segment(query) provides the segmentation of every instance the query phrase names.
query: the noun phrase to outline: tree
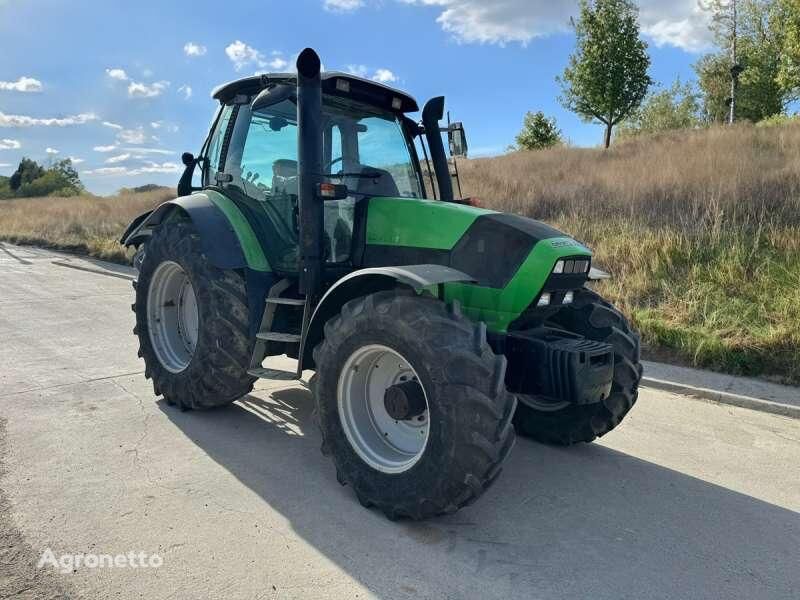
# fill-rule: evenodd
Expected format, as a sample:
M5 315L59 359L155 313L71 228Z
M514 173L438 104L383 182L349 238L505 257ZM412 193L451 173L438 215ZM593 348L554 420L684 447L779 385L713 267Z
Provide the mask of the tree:
M554 118L547 118L541 110L535 113L527 112L524 118L523 130L516 137L516 144L518 148L528 150L542 149L561 144L563 142L561 130L557 126Z
M579 20L575 24L577 51L570 56L569 63L560 79L563 91L561 100L565 107L581 116L585 121L596 121L605 125L605 148L610 147L612 128L631 114L643 101L652 82L648 74L650 60L647 51L647 45L640 37L637 9L631 0L581 0Z
M781 58L778 76L778 82L786 94L795 98L800 91L800 4L795 0L779 0L776 12L778 21L783 24L783 37L781 41Z
M740 0L709 0L705 3L699 2L702 8L712 13L711 29L714 33L717 43L721 48L726 49L729 55L728 70L730 74L730 95L726 100L729 124L733 124L736 117L736 103L740 77L743 68L739 61L739 8Z
M624 137L670 130L695 128L702 122L699 117L700 107L697 93L691 84L683 84L677 79L671 87L650 93L639 108L632 113L630 117L620 124L617 135Z
M66 159L53 163L47 170L31 159L23 158L17 169L8 180L8 188L12 197L28 197L53 195L60 196L72 196L86 191L77 172L73 167L70 159Z
M20 162L17 169L12 175L9 181L9 185L12 191L17 192L23 184L27 184L44 175L45 171L40 165L33 160L23 157Z
M73 167L71 159L67 158L56 162L50 169L54 171L62 178L65 183L65 187L73 189L79 193L85 191L84 187L75 168Z
M784 28L776 11L775 0L738 0L735 29L730 11L730 1L715 0L706 8L722 12L715 13L712 27L718 44L722 51L702 57L695 65L700 87L703 93L703 108L707 121L721 123L743 119L755 122L782 112L788 99L786 91L779 81Z

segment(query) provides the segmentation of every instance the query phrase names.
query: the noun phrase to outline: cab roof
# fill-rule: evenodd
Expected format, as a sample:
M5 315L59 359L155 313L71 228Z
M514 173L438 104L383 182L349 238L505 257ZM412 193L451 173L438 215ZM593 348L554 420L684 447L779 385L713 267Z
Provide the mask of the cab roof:
M321 73L323 92L330 94L349 97L363 101L369 104L383 106L400 113L416 112L420 109L415 99L406 93L380 83L342 72L334 71ZM296 73L269 73L240 79L219 86L212 91L212 97L222 103L230 102L237 95L253 96L272 83L285 83L296 84ZM337 80L347 81L349 85L349 91L343 91L337 84Z

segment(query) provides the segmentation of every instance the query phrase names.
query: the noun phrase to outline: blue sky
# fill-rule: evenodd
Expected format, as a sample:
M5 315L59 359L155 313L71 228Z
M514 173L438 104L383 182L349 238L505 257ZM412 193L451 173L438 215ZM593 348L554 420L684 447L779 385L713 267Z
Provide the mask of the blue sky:
M200 0L184 3L145 0L131 1L0 0L0 174L9 175L23 155L41 161L72 156L89 190L106 195L122 187L151 183L176 184L180 151L198 151L215 107L208 94L217 84L260 71L286 70L303 46L316 48L327 70L346 70L387 82L413 94L421 103L430 96L444 94L454 119L465 121L473 155L498 154L511 144L527 110L541 110L554 117L572 143L591 146L601 142L602 128L585 123L559 106L556 78L563 70L574 43L568 19L577 12L574 0L295 0L291 2L244 0L223 3ZM693 79L691 65L710 42L705 17L694 0L640 0L641 22L652 59L651 75L661 83Z

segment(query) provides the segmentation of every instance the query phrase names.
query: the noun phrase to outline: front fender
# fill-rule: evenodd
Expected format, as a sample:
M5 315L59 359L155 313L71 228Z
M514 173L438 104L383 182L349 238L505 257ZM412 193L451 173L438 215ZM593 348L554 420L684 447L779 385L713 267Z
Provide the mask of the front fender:
M452 282L474 283L474 278L460 271L446 266L431 264L395 266L368 268L352 272L335 283L324 295L316 307L311 318L303 339L300 351L300 369L311 369L315 367L312 354L314 347L323 339L325 323L331 318L338 314L345 303L352 299L385 290L402 287L420 291L426 288Z
M204 191L165 202L152 211L139 216L129 225L122 237L121 242L124 246L137 246L148 241L154 230L163 222L178 215L191 220L199 234L203 251L212 265L222 269L234 269L248 267L256 271L270 271L269 266L259 243L249 223L232 201L218 192Z

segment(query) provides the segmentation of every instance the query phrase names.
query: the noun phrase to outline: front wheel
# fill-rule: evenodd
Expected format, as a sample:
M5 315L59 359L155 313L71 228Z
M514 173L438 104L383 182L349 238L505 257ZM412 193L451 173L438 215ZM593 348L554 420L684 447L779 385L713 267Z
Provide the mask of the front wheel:
M323 452L332 455L340 482L351 485L362 505L379 507L390 519L404 517L419 519L454 512L478 498L496 478L515 441L512 420L516 400L504 389L506 358L494 354L487 343L484 325L476 325L461 315L457 304L450 308L434 298L388 290L353 300L344 305L341 313L326 324L324 341L314 351L317 373L312 381L323 437Z
M140 264L135 303L132 307L136 315L135 333L139 340L139 356L144 359L146 378L152 378L155 395L162 394L167 402L185 408L209 408L227 405L250 391L255 380L247 372L253 344L248 337L249 317L245 281L237 271L219 269L209 264L201 248L199 235L189 221L165 222L154 231Z
M518 433L542 442L560 445L569 445L580 442L590 442L615 428L635 404L643 369L640 360L640 343L639 336L620 312L590 289L584 289L576 294L574 304L559 311L547 324L583 336L588 339L611 344L614 352L614 366L612 386L609 396L600 403L585 405L534 403L524 404L520 402L514 421Z

